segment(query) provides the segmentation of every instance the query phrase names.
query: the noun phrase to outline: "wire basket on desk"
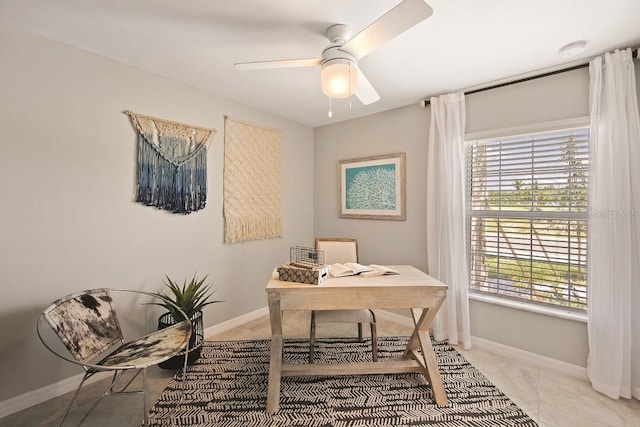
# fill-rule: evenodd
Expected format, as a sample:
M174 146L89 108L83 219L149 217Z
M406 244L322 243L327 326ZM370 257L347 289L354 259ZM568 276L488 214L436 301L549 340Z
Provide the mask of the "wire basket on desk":
M300 246L294 246L290 248L290 264L302 268L316 268L324 266L324 251L312 248Z
M328 276L329 267L324 264L324 252L313 248L298 246L290 247L290 263L279 266L277 269L280 280L318 285L327 280Z

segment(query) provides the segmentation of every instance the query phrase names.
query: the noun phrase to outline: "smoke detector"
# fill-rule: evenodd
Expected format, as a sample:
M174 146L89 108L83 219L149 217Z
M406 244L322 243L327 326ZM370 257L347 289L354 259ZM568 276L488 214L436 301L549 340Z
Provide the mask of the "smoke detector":
M586 41L575 41L563 47L559 50L559 54L564 57L574 57L580 54L585 50L586 46Z

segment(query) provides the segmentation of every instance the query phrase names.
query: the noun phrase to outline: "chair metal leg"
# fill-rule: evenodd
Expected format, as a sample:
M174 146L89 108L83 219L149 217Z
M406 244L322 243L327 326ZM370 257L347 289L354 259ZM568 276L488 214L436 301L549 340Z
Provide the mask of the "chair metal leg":
M378 354L377 337L376 318L375 314L373 310L368 310L371 314L371 319L370 326L371 330L372 352L373 361L376 362L378 361Z
M104 398L109 395L114 394L113 389L119 380L124 376L125 372L124 370L115 371L110 383L106 390L103 393L94 403L79 422L78 426L82 425L91 413ZM133 380L133 378L122 391L115 393L138 393L137 391L131 392L123 392Z
M377 339L377 335L376 324L377 323L374 322L370 323L371 333L372 349L372 353L373 361L376 362L378 361L378 354Z
M315 315L315 311L312 311L311 314L310 330L309 347L309 362L311 365L314 361L314 356L315 338L316 330Z
M120 370L115 371L108 386L102 394L93 404L87 412L83 416L78 425L79 427L86 421L88 417L102 400L107 396L114 394L125 393L142 393L143 397L143 408L144 414L143 425L148 426L147 408L146 383L146 369L141 369L143 376L142 375L143 381L142 390L129 391L125 391L141 371L136 372L123 388L119 391L114 391L114 388L118 382L124 375L126 371ZM88 378L94 375L96 372L87 371L81 381L74 393L72 399L67 407L64 415L58 424L58 427L62 427L69 413L74 402L76 401L82 387Z
M143 409L143 426L146 427L148 426L147 402L146 383L146 368L142 368L142 387Z
M127 384L122 387L119 392L114 389L116 384L120 379L120 378L124 376L125 371L115 371L113 377L111 384L111 388L106 391L105 394L134 393L138 393L140 391L126 391L131 384L139 374L140 374L141 370L137 370L137 371L127 383Z
M84 383L89 377L93 375L93 373L89 372L85 372L85 373L74 394L72 398L72 399L67 407L65 412L64 415L60 421L58 425L58 427L62 426L65 420L68 415L73 404L76 400L79 394L80 390Z
M187 387L185 386L187 379L186 373L187 373L189 354L189 346L188 342L184 352L184 359L182 368L182 372L180 376L181 380L179 384L181 391L179 400L172 411L177 411L178 407L182 404L185 398ZM145 421L147 426L149 422L149 417L147 409L145 408L145 416L144 423ZM143 383L146 381L143 376ZM176 379L178 378L178 374L176 374ZM146 399L146 392L145 397Z

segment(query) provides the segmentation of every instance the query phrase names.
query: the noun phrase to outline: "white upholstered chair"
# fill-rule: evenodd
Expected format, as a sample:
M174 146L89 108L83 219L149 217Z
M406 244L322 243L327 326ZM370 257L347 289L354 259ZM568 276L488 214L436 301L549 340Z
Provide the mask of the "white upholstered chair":
M365 309L355 310L319 310L311 312L310 337L309 363L313 363L315 342L316 325L322 323L355 323L358 327L358 340L363 341L362 325L366 323L370 324L372 347L372 355L373 361L377 361L377 337L375 313L371 310ZM335 263L358 262L357 240L350 238L315 238L315 245L316 249L323 251L325 264L330 265Z

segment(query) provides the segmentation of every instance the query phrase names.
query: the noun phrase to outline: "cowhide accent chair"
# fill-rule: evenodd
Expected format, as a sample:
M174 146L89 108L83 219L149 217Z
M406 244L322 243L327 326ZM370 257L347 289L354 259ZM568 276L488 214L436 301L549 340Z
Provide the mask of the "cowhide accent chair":
M372 359L375 363L378 359L377 344L376 318L374 311L369 309L352 309L350 310L316 310L311 312L310 331L309 363L314 363L315 351L316 325L320 323L356 323L358 327L358 340L363 342L363 332L362 325L368 323L370 327L372 346ZM324 252L324 258L325 264L330 265L335 263L358 262L357 239L351 238L315 238L315 248Z
M113 374L106 390L81 419L80 426L103 398L109 395L123 393L135 393L142 394L143 404L143 426L148 424L146 388L146 368L160 363L176 355L187 347L192 331L191 322L182 311L185 320L172 326L126 342L118 318L113 297L118 294L117 301L132 300L152 300L154 295L142 291L107 289L103 288L78 292L55 301L42 312L37 322L37 332L43 344L56 355L67 361L81 366L85 372L59 424L63 424L87 379L98 373L108 372ZM129 385L142 372L142 385L140 390L129 390ZM114 388L124 376L127 371L132 371L131 375L127 375L127 381L119 391ZM56 337L61 341L68 352L60 345L55 345ZM183 372L186 371L188 353L185 350L185 362ZM149 301L138 304L149 305Z

